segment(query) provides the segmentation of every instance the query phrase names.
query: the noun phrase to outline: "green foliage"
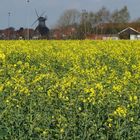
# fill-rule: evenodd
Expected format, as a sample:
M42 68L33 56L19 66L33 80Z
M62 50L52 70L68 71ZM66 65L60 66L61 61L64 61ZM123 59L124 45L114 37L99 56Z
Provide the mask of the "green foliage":
M136 140L140 139L140 78L140 42L136 41L86 41L1 41L0 44L0 112L0 139L5 140L58 140L56 139L65 140Z

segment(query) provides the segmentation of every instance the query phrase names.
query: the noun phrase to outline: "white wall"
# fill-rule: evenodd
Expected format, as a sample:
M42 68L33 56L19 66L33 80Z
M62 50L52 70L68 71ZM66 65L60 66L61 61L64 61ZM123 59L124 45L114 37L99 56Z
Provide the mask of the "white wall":
M140 35L130 35L130 40L140 40Z

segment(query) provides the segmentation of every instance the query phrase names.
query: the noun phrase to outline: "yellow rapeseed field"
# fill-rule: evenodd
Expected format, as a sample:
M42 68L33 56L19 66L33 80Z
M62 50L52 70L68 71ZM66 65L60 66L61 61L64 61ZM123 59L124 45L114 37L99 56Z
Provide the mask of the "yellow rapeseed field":
M140 41L91 41L87 40L81 41L43 41L39 40L35 41L24 41L0 41L0 139L5 140L139 140L140 138Z

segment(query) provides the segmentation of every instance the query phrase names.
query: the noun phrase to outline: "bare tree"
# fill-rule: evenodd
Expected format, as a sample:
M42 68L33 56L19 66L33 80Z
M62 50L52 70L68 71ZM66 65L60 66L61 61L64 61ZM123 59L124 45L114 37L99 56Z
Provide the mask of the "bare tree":
M76 9L69 9L65 11L64 11L60 17L56 26L59 27L65 27L71 25L73 25L79 23L80 17L80 12Z
M122 9L118 10L116 10L112 13L111 20L113 23L125 23L129 22L130 18L130 16L127 6L124 6Z
M108 10L104 7L102 7L95 15L95 22L98 23L103 23L111 21L110 20L110 11Z

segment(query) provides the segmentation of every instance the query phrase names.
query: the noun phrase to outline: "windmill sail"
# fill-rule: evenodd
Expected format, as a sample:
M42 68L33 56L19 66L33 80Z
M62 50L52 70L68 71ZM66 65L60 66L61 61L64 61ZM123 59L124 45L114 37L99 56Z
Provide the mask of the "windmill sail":
M39 19L39 16L36 9L35 10L36 15Z
M35 20L31 26L33 26L38 20L39 19Z

